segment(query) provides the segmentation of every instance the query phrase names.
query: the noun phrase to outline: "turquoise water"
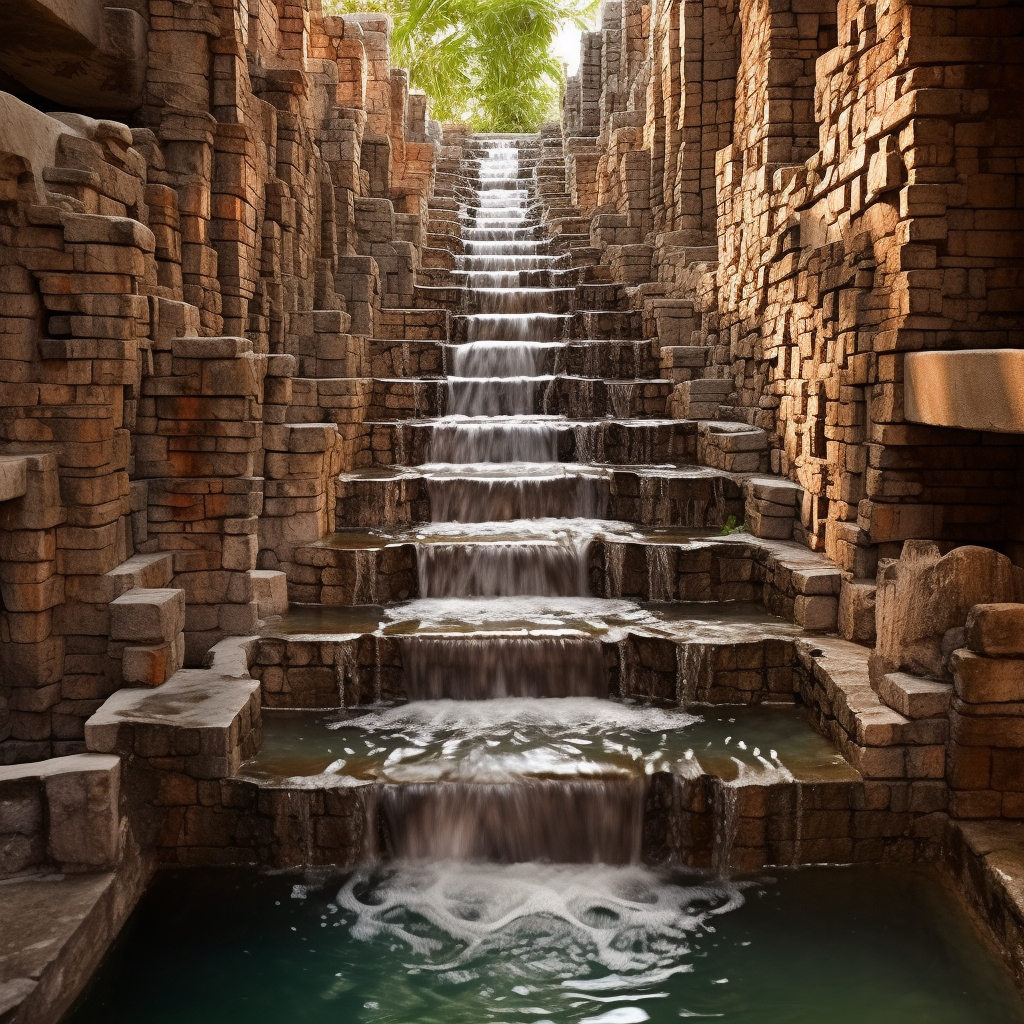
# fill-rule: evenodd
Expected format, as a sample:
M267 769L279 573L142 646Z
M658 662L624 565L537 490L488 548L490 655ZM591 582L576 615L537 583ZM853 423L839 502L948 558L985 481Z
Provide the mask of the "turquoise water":
M901 868L803 868L736 884L713 883L636 868L440 864L389 868L329 882L298 884L295 877L204 871L165 874L149 892L66 1024L534 1024L666 1024L692 1018L739 1024L1022 1024L1024 1007L1010 980L931 869Z

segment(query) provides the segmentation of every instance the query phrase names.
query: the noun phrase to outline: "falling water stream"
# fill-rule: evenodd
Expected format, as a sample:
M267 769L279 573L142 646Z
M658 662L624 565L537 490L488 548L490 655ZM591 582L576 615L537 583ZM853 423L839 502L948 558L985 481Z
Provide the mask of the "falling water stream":
M427 461L421 468L433 522L416 533L417 606L429 620L445 624L432 636L414 630L397 643L411 713L430 720L451 702L476 702L487 709L489 728L481 732L476 711L448 715L439 753L436 732L417 730L396 745L375 731L371 717L345 726L370 738L333 745L358 753L329 759L317 770L379 783L365 799L387 835L370 853L416 859L641 863L650 777L656 771L691 777L697 764L683 732L693 718L679 711L654 729L622 704L610 701L621 661L624 681L630 683L630 658L602 645L601 616L623 611L591 594L590 555L609 505L609 472L593 464L558 461L559 436L567 421L544 413L545 398L570 332L575 290L554 285L559 266L536 216L529 172L514 138L481 142L476 196L462 209L463 254L454 273L465 286L464 313L445 350L447 414L432 421ZM722 876L729 870L739 788L791 779L769 741L768 731L749 762L700 754L723 781L713 795L718 814L714 863ZM674 563L668 547L652 552L646 585L655 601L673 597ZM553 614L567 624L539 635L484 626L479 617L541 620ZM629 381L607 385L612 413L629 417L637 386ZM576 452L598 454L585 422L573 425ZM359 590L377 601L376 576L357 560ZM270 720L259 772L272 770L276 734ZM599 604L580 615L584 629L570 627L566 602ZM623 545L610 545L609 572L623 574ZM582 715L609 735L588 735ZM356 555L376 560L372 547Z
M367 864L342 882L310 887L272 879L212 885L194 900L166 887L145 903L135 945L124 954L141 961L117 987L95 987L71 1022L235 1024L288 1020L413 1024L635 1024L710 1017L734 1024L996 1024L1024 1024L1024 1013L1007 981L970 940L970 930L917 874L895 887L883 877L853 875L845 890L812 874L745 884L728 879L743 786L785 786L796 777L849 778L849 765L792 709L705 710L648 707L612 699L604 620L651 620L650 612L591 595L587 567L592 538L609 505L609 473L594 465L558 461L561 419L545 414L546 399L571 329L573 291L550 286L561 260L542 233L520 138L476 140L478 191L460 214L464 249L453 277L466 288L465 311L446 353L447 414L433 421L424 475L433 524L475 524L473 538L437 535L416 544L420 602L379 616L434 624L396 640L410 703L353 712L267 712L263 751L243 772L264 783L351 788L373 812ZM669 781L660 794L676 793L702 773L714 779L708 798L714 820L713 874L695 878L642 866L648 810L656 778ZM844 913L866 915L884 894L909 909L890 937L887 921L869 919L861 941L836 926ZM648 562L654 599L671 597L669 548ZM913 911L957 936L957 971L942 970L942 929L916 928ZM610 411L626 418L633 413L638 388L626 381L607 388ZM844 993L836 980L872 970L880 997ZM376 551L369 545L356 589L376 599ZM599 457L602 438L575 425L577 456ZM163 943L191 966L164 979ZM121 1004L142 976L159 995ZM907 964L909 933L933 961ZM208 924L185 931L177 927L180 906ZM233 971L250 980L243 991L224 981ZM525 616L530 628L511 631L502 624ZM190 983L194 1004L181 1006Z

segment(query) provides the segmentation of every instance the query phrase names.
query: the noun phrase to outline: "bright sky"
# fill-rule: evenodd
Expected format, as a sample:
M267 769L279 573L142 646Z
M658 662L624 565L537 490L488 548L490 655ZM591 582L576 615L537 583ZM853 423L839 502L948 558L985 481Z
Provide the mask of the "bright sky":
M579 66L581 35L581 30L570 26L565 26L554 41L554 51L558 58L567 65L567 74L571 76L578 72ZM599 12L594 12L592 24L588 27L592 30L597 27L600 17Z
M568 76L574 75L578 71L580 51L581 30L568 26L563 29L556 38L554 44L554 52L560 60L566 63Z

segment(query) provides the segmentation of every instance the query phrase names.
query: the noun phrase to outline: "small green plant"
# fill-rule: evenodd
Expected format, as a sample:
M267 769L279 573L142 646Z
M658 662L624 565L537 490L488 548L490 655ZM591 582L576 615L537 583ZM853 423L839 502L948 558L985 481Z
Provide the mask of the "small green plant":
M746 532L747 528L746 521L740 522L735 515L730 515L727 519L720 532L720 536L727 536L736 533Z

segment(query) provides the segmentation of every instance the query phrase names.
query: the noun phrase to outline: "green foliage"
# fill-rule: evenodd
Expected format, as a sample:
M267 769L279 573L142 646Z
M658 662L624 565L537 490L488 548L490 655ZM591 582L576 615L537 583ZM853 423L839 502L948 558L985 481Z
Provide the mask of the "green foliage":
M444 121L467 121L475 132L531 132L544 120L556 118L563 68L552 52L552 44L562 25L589 26L599 0L324 0L325 13L343 14L369 10L388 12L396 22L391 44L393 64L409 69L411 85L432 97L432 117Z
M727 519L720 532L720 536L727 536L734 533L741 533L746 531L747 525L745 519L741 524L735 515L730 515Z

